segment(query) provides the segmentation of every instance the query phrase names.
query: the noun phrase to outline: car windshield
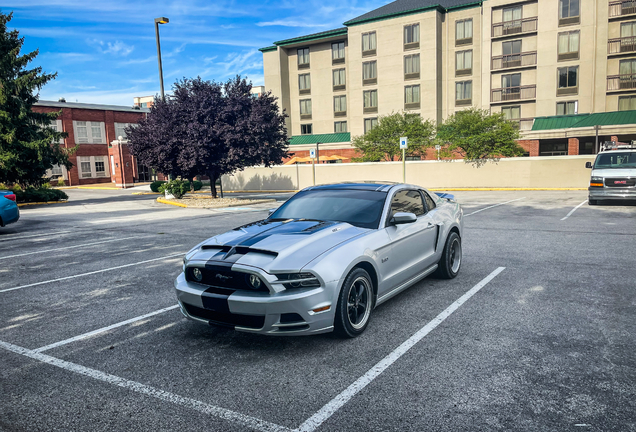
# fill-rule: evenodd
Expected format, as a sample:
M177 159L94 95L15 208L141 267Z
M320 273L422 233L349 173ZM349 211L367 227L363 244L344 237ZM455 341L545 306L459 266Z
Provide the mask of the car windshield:
M636 152L621 152L613 151L611 152L603 153L598 156L595 162L594 168L602 169L611 168L636 168Z
M387 194L382 192L363 190L333 189L329 190L310 190L297 193L271 215L269 219L308 219L345 222L357 227L374 229L378 228L379 223Z

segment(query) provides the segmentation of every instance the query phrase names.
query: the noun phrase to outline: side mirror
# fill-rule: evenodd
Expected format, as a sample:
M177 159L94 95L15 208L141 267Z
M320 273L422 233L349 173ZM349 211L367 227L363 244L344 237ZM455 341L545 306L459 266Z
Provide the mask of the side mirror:
M390 220L390 224L392 225L405 224L412 223L417 221L417 217L416 215L412 213L402 212L396 212Z
M586 161L585 167L590 169L593 168L592 163L588 161L587 163Z
M277 209L278 208L272 208L274 209L269 209L268 212L268 217L272 215Z

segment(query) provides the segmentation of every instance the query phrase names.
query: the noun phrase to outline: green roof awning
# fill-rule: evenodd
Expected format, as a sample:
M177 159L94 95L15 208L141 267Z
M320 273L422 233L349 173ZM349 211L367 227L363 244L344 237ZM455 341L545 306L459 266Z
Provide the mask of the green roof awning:
M264 53L265 52L275 51L277 50L277 46L270 46L268 47L261 48L258 50Z
M320 134L310 135L306 135L292 136L289 143L291 145L303 145L320 143L321 144L334 143L349 142L351 138L350 133L345 133Z
M558 116L540 117L535 118L532 131L552 130L557 129L575 128L592 127L597 125L602 126L632 124L636 124L636 111L617 111L614 112Z
M337 36L346 35L349 29L345 28L341 28L308 35L293 38L274 42L275 46L283 46L293 44L313 41Z

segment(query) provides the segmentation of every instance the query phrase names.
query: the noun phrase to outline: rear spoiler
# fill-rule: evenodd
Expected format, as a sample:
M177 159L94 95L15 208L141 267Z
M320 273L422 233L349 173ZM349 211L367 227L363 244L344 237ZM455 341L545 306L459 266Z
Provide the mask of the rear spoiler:
M454 195L452 194L450 194L439 192L434 193L440 197L445 199L454 201L455 199Z

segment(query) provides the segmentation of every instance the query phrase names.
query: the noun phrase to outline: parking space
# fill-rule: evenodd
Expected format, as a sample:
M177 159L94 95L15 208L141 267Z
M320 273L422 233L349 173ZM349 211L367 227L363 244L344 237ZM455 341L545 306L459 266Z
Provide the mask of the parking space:
M632 265L636 231L636 205L587 206L587 191L454 192L466 215L463 240L464 258L460 275L451 281L427 278L376 309L366 333L354 340L341 340L328 335L298 338L267 338L186 321L176 307L173 281L180 271L182 254L204 239L240 225L266 217L267 204L248 211L184 209L159 206L152 196L131 196L118 191L71 191L74 204L23 209L21 221L0 232L0 394L0 430L300 430L415 430L636 430L636 361L632 353L636 342L636 268Z

